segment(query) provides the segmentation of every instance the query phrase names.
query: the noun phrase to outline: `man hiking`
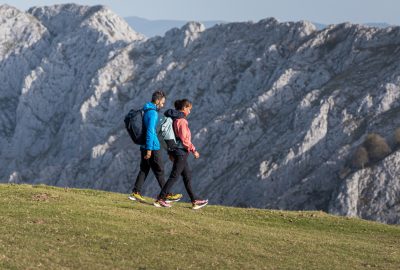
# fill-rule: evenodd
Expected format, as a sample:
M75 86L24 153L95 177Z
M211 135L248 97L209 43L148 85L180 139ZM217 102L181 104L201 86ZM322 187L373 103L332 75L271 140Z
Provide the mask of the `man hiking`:
M161 189L165 185L164 171L164 166L160 149L160 143L158 139L156 130L158 123L158 111L165 105L166 96L163 91L157 91L152 94L151 102L146 103L143 108L144 113L143 116L143 126L145 134L145 144L140 146L141 158L140 169L133 188L132 193L129 197L130 200L136 200L142 202L146 201L141 194L141 189L151 168ZM182 194L167 194L166 200L171 201L176 201L181 200Z

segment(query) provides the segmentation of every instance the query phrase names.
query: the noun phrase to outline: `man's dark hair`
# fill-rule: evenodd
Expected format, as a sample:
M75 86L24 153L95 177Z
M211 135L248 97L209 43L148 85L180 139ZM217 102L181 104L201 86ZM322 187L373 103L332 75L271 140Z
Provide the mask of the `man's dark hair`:
M150 101L155 102L158 100L161 100L162 98L166 98L166 96L164 92L162 91L155 91L152 95L152 100Z

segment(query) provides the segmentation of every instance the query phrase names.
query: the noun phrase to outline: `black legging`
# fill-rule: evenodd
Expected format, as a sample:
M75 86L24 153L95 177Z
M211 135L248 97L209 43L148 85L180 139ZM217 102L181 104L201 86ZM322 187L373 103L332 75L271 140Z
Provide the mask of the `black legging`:
M171 173L168 180L162 189L160 193L158 198L165 199L165 197L170 191L172 187L178 179L180 175L182 175L185 187L188 194L192 202L198 198L194 194L192 190L191 184L192 172L190 167L187 161L189 154L188 152L183 155L179 155L173 154L174 161Z
M147 177L150 170L151 168L158 182L161 189L164 185L165 183L164 174L164 166L161 154L161 151L157 150L152 151L152 155L151 155L150 159L143 159L146 154L147 150L145 150L141 149L141 157L140 170L136 179L135 186L134 184L133 192L138 192L140 193L142 187Z

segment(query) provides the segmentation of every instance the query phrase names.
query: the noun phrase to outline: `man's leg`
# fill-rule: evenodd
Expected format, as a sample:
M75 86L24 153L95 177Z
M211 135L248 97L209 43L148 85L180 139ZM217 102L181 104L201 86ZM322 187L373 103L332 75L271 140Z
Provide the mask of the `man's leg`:
M162 189L165 184L164 167L161 151L157 150L159 151L152 151L152 155L150 159L150 166L158 182L161 189Z
M145 160L144 157L146 154L146 150L142 150L141 148L141 155L140 170L137 176L135 184L133 190L134 194L136 192L140 193L145 180L150 170L150 162L149 160Z

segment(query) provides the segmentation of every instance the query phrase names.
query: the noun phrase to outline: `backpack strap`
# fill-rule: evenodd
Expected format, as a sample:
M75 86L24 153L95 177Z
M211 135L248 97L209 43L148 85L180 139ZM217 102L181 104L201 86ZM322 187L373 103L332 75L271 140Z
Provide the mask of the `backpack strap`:
M144 113L145 112L149 112L148 111L152 110L156 111L157 110L153 108L149 108L144 110L143 108Z
M142 121L144 126L145 126L144 121L144 117L145 113L152 110L157 111L157 110L153 108L149 108L145 110L143 108L142 111Z

